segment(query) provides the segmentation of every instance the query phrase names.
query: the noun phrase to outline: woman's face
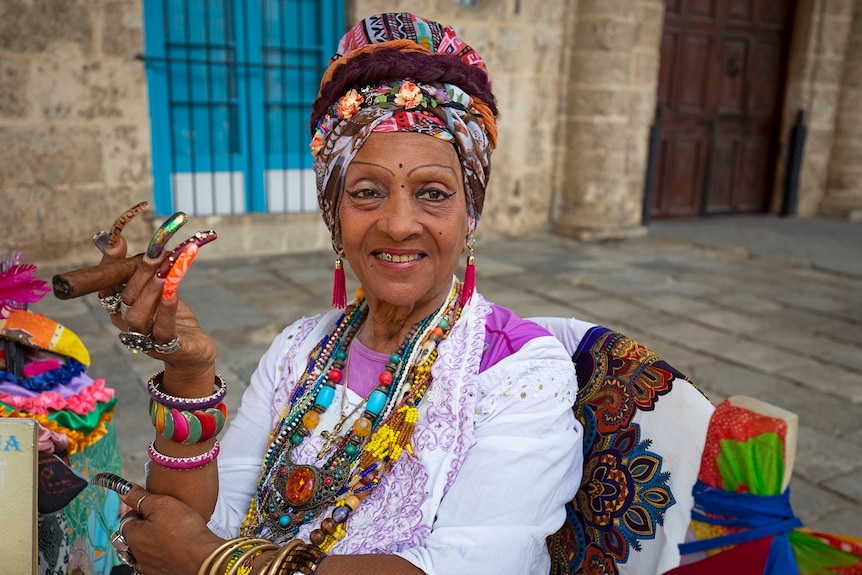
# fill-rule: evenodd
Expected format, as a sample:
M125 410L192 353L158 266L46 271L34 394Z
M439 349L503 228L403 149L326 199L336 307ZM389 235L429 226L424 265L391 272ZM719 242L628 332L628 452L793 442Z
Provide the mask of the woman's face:
M423 134L404 132L372 133L347 168L339 215L345 257L362 285L369 304L382 303L403 307L412 307L426 315L436 308L448 294L452 278L464 249L468 226L465 194L460 163L453 144Z

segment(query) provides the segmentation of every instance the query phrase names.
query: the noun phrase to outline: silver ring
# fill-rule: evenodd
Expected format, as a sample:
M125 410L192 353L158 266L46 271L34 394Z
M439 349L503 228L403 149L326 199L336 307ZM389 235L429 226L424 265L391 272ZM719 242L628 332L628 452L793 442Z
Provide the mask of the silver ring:
M128 350L134 354L136 354L140 352L147 353L153 350L155 344L150 336L131 330L119 334L119 338L121 342Z
M121 551L117 550L116 553L120 561L126 565L133 568L136 563L136 560L133 554L129 550Z
M153 349L157 352L161 354L171 354L176 352L181 348L181 344L180 337L178 336L173 339L165 344L161 344L155 343Z
M120 530L113 532L110 538L111 545L115 548L117 556L122 563L128 566L134 566L136 560L134 556L131 552L128 543Z
M119 293L114 294L103 298L99 298L99 303L102 308L110 314L115 314L121 312L121 307L122 299Z
M122 319L125 320L128 312L130 310L131 306L131 305L126 303L120 299L119 306L119 312L121 316Z
M118 530L113 532L110 538L111 545L114 547L117 552L129 552L129 547L128 543L122 533Z
M126 523L133 520L140 518L135 515L128 515L130 516L123 517L120 522L117 532L121 538L122 537L125 543L125 538L123 534L123 529ZM126 542L126 548L128 545Z

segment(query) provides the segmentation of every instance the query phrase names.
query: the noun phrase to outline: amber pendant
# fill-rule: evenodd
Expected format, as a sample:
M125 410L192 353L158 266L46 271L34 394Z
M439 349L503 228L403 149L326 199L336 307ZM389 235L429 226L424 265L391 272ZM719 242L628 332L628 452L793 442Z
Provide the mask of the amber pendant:
M306 465L302 465L293 470L288 476L284 490L284 495L289 505L298 508L307 503L313 497L317 484L317 469Z
M272 487L264 496L262 508L266 510L265 515L267 522L274 533L280 536L291 536L302 525L316 519L332 505L350 477L350 461L346 460L323 469L310 465L298 465L291 462L288 453L274 475Z

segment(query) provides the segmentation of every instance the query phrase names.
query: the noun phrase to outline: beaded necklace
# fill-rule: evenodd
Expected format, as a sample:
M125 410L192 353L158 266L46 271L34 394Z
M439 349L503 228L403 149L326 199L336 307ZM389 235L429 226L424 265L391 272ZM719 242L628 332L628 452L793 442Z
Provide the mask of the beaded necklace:
M321 433L326 442L314 465L293 463L292 453L319 424L321 416L333 402L337 385L344 379L344 366L350 346L368 314L367 304L362 298L353 303L312 351L306 368L270 436L270 445L265 455L257 490L240 530L243 536L266 536L274 540L286 540L295 536L301 526L318 518L334 504L331 514L310 535L311 543L328 552L345 534L345 521L378 483L381 475L390 469L404 451L412 452L409 444L418 415L417 408L432 379L431 367L437 356L437 344L446 338L460 314L458 299L459 286L456 282L446 301L439 309L412 327L397 351L390 356L384 371L378 376L378 386L364 399L364 412L343 435L338 436L344 417L331 432Z

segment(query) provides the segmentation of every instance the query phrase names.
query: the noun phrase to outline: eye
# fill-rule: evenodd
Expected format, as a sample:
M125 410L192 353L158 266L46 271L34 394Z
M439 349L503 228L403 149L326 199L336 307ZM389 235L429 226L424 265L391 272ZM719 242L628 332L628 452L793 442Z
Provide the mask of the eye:
M371 188L359 188L357 189L348 191L347 194L352 198L358 200L379 198L383 196L378 190Z
M441 202L446 200L455 195L455 192L449 192L433 187L426 187L419 190L416 195L417 198L424 199L433 202Z

